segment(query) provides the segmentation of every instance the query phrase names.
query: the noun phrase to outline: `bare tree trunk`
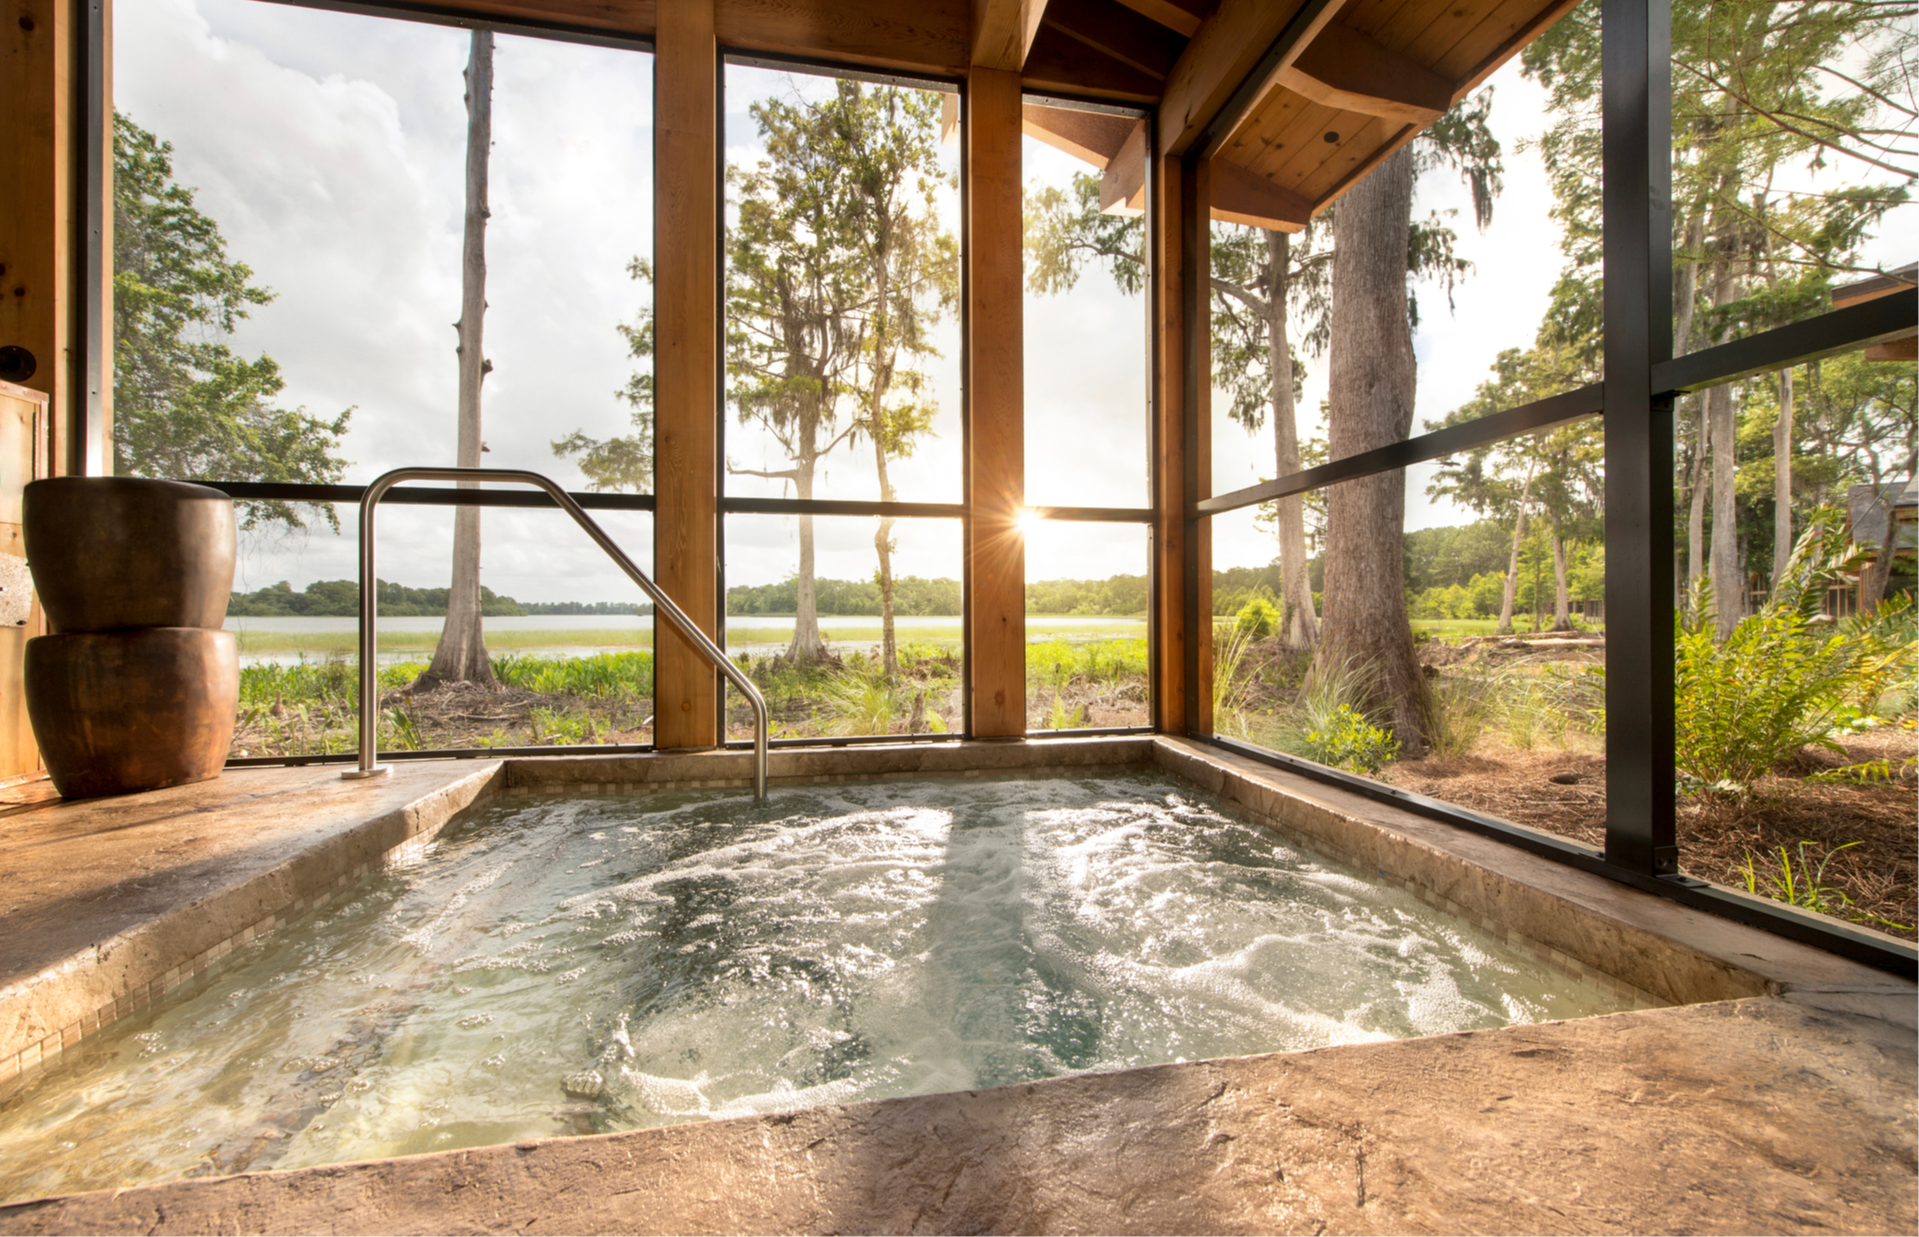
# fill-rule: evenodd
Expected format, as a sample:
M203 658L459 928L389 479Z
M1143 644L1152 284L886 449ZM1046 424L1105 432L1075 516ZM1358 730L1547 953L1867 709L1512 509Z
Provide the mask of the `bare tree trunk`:
M882 665L887 684L898 684L899 671L895 625L895 584L890 557L894 547L892 532L894 524L892 517L882 516L875 536L882 615ZM887 459L882 435L876 434L874 439L882 502L896 502L896 495L887 472Z
M1689 586L1703 577L1706 567L1704 511L1710 486L1708 469L1710 434L1710 424L1704 396L1696 393L1689 397L1697 411L1695 445L1690 484L1691 492L1687 531L1687 582Z
M1731 385L1723 384L1707 391L1705 403L1711 445L1712 517L1710 572L1717 617L1717 636L1721 640L1728 638L1743 616L1744 591L1738 563L1736 512L1736 418ZM1715 308L1724 306L1737 296L1738 272L1735 261L1728 256L1714 263L1712 297Z
M787 659L798 662L818 662L829 656L818 626L814 528L811 514L799 517L799 559L796 593L796 614L794 634L787 652ZM803 502L813 498L814 459L808 458L796 462L793 475L796 497Z
M468 117L461 317L457 325L459 366L457 467L479 467L482 450L481 386L490 366L483 353L486 272L485 233L487 217L493 69L493 33L477 28L472 32L466 96ZM498 686L484 642L480 586L481 514L479 507L463 506L455 509L452 573L446 620L429 667L420 682L478 682L493 688ZM478 488L471 483L462 483L462 488Z
M1711 426L1712 489L1711 578L1717 616L1717 633L1720 640L1728 638L1743 616L1743 591L1737 556L1736 491L1736 420L1731 385L1722 385L1709 390L1706 402Z
M1381 164L1343 198L1335 222L1329 432L1331 457L1342 458L1405 439L1411 428L1417 373L1407 305L1406 270L1414 166L1411 147L1404 147ZM1357 679L1360 707L1389 719L1404 758L1423 755L1431 709L1429 690L1415 655L1403 581L1405 476L1397 469L1331 487L1327 492L1328 507L1324 617L1314 674L1346 672Z
M1568 631L1572 629L1570 614L1570 602L1568 582L1568 548L1565 538L1555 530L1553 542L1556 594L1555 599L1555 620L1552 631Z
M1688 584L1703 574L1705 562L1703 545L1705 468L1708 429L1701 396L1694 394L1686 397L1697 413L1694 458L1688 482L1689 509L1687 531L1686 576ZM1675 357L1689 353L1697 300L1698 261L1689 259L1680 266L1675 283ZM1683 245L1686 255L1696 254L1704 243L1704 215L1696 212L1687 223Z
M1773 435L1775 507L1774 548L1771 586L1775 591L1784 575L1793 546L1792 485L1792 455L1795 411L1795 393L1792 369L1788 368L1779 372L1779 412Z
M1298 473L1300 466L1292 361L1287 333L1290 262L1290 236L1284 232L1267 231L1269 368L1272 375L1272 405L1278 478ZM1319 639L1306 553L1303 495L1292 495L1276 500L1276 520L1281 566L1284 645L1294 649L1311 649Z
M1517 509L1515 528L1509 562L1509 568L1504 581L1501 609L1496 634L1507 634L1513 631L1513 618L1522 545L1524 541L1531 486L1538 461L1532 460L1529 464Z

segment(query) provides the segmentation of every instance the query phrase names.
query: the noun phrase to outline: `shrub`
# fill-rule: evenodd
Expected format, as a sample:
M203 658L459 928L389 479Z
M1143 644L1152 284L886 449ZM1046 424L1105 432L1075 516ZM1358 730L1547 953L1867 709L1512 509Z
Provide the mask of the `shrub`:
M1253 641L1266 640L1280 629L1282 613L1265 597L1256 595L1238 610L1235 623L1235 632Z
M1707 785L1730 784L1743 789L1807 745L1818 745L1844 753L1831 736L1875 700L1913 659L1914 646L1903 634L1906 605L1888 604L1875 619L1856 617L1822 633L1824 584L1845 564L1848 546L1835 516L1820 516L1801 539L1771 600L1757 613L1740 621L1723 644L1716 639L1716 605L1709 586L1702 580L1678 624L1676 640L1677 765L1688 777Z
M1341 702L1322 727L1307 731L1306 739L1310 757L1323 764L1362 774L1374 773L1397 756L1399 743L1389 732L1373 724L1352 705Z

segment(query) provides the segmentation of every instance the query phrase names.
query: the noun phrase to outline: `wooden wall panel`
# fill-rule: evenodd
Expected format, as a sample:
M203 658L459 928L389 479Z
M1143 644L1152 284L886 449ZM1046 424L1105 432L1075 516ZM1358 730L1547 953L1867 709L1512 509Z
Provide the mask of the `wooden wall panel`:
M677 0L664 8L656 45L656 472L655 564L657 581L709 636L718 637L717 539L718 291L718 63L712 0ZM662 622L656 622L655 743L662 748L710 747L719 741L717 673L698 651Z
M82 76L77 58L77 6L73 0L7 0L0 18L0 345L19 345L33 353L37 368L22 384L50 396L50 436L54 471L64 473L79 461L74 438L65 424L74 406L79 316L75 245L79 233L75 113Z
M969 74L964 127L968 232L965 249L970 337L967 358L968 447L971 523L968 551L971 586L966 601L971 657L968 665L973 733L979 737L1021 735L1027 730L1025 703L1024 549L1017 520L1024 503L1022 165L1022 109L1018 74L977 68Z
M21 519L22 493L27 482L45 474L46 395L37 391L0 381L0 556L24 559ZM25 641L44 632L43 618L36 598L24 624L0 621L0 781L38 771L40 761L24 706L22 672ZM8 584L19 577L8 571L3 577Z

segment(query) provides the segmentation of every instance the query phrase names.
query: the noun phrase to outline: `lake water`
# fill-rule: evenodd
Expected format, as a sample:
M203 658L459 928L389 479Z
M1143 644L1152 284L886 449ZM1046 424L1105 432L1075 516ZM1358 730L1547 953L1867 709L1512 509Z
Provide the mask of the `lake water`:
M616 615L533 615L488 617L483 622L487 633L551 632L556 636L552 645L514 642L512 653L538 655L577 655L599 651L651 646L652 616ZM241 635L241 664L291 663L341 650L339 637L357 632L358 619L351 616L227 617L224 627ZM1028 616L1029 634L1037 639L1067 634L1097 637L1144 637L1147 628L1144 618L1119 616ZM787 640L766 641L765 632L792 632L796 619L791 616L729 616L726 621L729 652L761 655L782 650ZM860 649L879 641L882 624L880 616L821 616L820 623L830 646L843 650ZM441 616L380 617L377 628L383 637L399 633L439 633L444 621ZM906 635L937 628L956 642L962 619L956 616L896 618L896 629ZM414 647L381 652L378 660L384 664L425 658L427 651ZM604 643L567 639L564 633L618 633ZM247 634L269 638L276 648L248 649ZM307 635L321 637L308 648L284 647ZM741 638L751 632L760 639Z

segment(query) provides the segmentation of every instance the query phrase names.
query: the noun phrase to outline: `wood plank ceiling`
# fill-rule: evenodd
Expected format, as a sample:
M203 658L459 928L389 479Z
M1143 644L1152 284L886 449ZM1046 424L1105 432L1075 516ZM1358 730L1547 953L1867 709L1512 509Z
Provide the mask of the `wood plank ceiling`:
M1291 32L1295 40L1269 74L1254 102L1213 153L1212 212L1216 219L1298 232L1362 176L1464 97L1578 0L1336 0L1318 5L1191 0L1003 0L1016 22L1033 31L1020 71L1028 89L1159 107L1161 153L1177 153L1183 135L1172 131L1196 113L1207 123L1244 73L1233 73ZM1102 169L1102 204L1108 211L1131 212L1142 207L1145 181L1145 125L1031 105L1026 110L1026 131ZM979 0L975 26L985 26L997 16L994 0Z
M1018 72L1026 90L1134 105L1156 112L1159 155L1185 154L1202 132L1214 133L1249 73L1266 69L1265 79L1223 140L1211 142L1214 217L1282 230L1298 231L1369 170L1471 91L1578 0L913 0L712 0L716 38L726 48L960 77L972 66ZM1083 159L1103 173L1102 203L1111 211L1138 210L1143 202L1147 150L1144 127L1123 118L1028 105L1025 131ZM663 0L454 0L463 11L651 35Z

